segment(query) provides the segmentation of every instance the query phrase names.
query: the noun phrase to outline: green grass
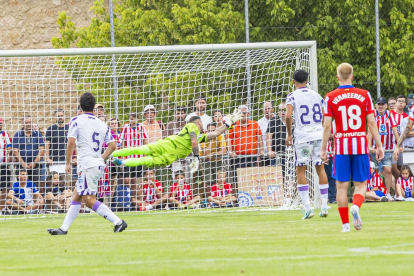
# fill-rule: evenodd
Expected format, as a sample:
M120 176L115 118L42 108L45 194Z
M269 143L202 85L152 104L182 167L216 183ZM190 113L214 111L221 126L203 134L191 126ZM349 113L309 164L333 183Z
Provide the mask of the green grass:
M361 213L364 225L363 230L358 232L352 228L350 233L341 233L341 222L334 204L327 219L316 217L310 220L302 221L300 211L277 211L194 213L181 213L150 215L134 214L121 216L128 222L128 229L122 233L113 234L111 224L98 216L82 216L77 218L67 236L50 236L45 230L50 227L60 227L63 217L36 219L0 220L0 275L7 275L221 275L395 275L412 274L414 266L414 204L409 202L403 203L374 203L364 204Z

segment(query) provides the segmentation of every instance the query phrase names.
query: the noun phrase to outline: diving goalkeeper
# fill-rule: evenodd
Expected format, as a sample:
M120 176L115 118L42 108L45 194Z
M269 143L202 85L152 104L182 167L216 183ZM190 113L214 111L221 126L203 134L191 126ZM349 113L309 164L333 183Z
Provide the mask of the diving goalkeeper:
M178 159L187 157L191 152L193 153L192 162L190 165L191 173L195 173L199 167L199 143L204 143L215 138L223 133L229 128L230 128L239 120L243 117L241 111L236 109L232 115L224 118L224 124L213 132L207 134L203 134L203 124L199 116L192 116L178 135L173 135L144 146L127 148L119 150L113 152L113 164L118 165L122 165L131 167L144 165L148 167L161 166L166 166L171 164ZM125 160L121 160L116 157L134 155L132 154L143 155L148 155L140 158L132 158Z

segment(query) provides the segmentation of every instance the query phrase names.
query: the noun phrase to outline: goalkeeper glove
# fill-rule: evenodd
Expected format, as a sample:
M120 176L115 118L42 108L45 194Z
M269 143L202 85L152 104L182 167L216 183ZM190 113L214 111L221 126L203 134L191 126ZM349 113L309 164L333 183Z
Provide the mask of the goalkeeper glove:
M113 164L117 166L121 166L122 164L122 160L117 158L118 157L115 157L112 162L113 162Z
M190 171L191 169L191 174L194 174L199 168L199 157L198 155L194 155L192 159L192 163L189 165Z
M234 113L232 115L224 117L223 119L223 123L227 126L227 128L231 129L237 121L238 121L243 118L243 115L241 111L237 109L235 109Z

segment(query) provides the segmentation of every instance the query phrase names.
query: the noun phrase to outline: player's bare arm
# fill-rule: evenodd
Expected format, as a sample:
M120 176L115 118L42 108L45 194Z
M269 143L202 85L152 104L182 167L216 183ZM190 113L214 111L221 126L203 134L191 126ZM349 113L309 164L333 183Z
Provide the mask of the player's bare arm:
M264 155L264 147L263 140L261 135L257 135L257 136L258 145L259 153L261 156Z
M408 120L407 124L404 130L399 138L395 148L393 156L394 160L397 160L400 152L400 148L402 145L404 141L409 135L413 127L413 123L414 123L412 120Z
M105 161L112 153L112 152L116 150L116 141L112 141L108 143L108 146L104 153L103 152L102 157Z
M324 116L323 125L323 132L321 150L321 158L324 162L328 162L327 152L326 151L328 140L330 139L331 131L332 117L326 116Z
M207 136L207 141L209 141L217 137L226 131L229 128L224 124L218 128L214 131L209 133L205 136Z
M384 151L382 143L380 139L380 137L376 123L375 118L373 113L369 114L366 116L367 122L368 128L376 144L377 149L376 152L376 157L378 161L382 160L384 157Z
M266 137L267 135L266 142L267 145L266 145L268 153L268 157L270 158L274 158L276 155L276 153L272 151L272 145L273 133L268 133L267 132Z
M72 156L75 146L76 142L75 138L69 136L67 145L66 160L66 166L65 170L67 174L71 173L71 166L70 161L72 160Z
M287 105L286 120L286 125L287 133L286 144L287 146L291 146L292 144L292 118L293 106L289 104Z

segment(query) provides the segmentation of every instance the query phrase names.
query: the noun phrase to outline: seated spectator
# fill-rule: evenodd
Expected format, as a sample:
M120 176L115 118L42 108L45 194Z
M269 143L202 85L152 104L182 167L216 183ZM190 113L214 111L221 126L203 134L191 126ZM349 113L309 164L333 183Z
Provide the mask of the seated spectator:
M132 193L130 185L130 179L128 174L121 173L117 176L119 177L117 186L114 193L112 202L111 209L116 212L125 211L130 211L132 206Z
M70 188L68 188L64 185L60 185L59 176L58 172L51 172L51 179L50 183L46 183L45 194L45 198L47 209L52 210L56 209L58 213L62 213L70 207L72 192Z
M407 165L403 165L401 169L401 176L398 178L396 186L396 196L397 196L396 200L399 201L412 201L414 196L413 189L414 177L412 172L409 166Z
M226 174L224 171L221 171L217 172L217 180L216 184L213 185L211 189L211 196L208 197L208 201L211 205L213 207L220 207L225 206L229 207L233 206L236 202L237 201L236 197L232 194L232 189L230 184L226 183Z
M390 200L386 197L387 191L380 176L376 171L375 173L375 167L376 167L374 162L370 162L371 172L371 178L367 180L367 186L366 199L371 200L386 202Z
M155 172L151 169L147 169L145 172L145 177L142 188L138 193L137 198L132 198L132 204L138 207L138 211L148 211L153 209L157 207L162 207L163 203L167 202L168 198L167 194L163 195L163 189L161 184L155 177Z
M18 174L19 181L14 183L7 196L8 200L6 202L7 207L13 210L23 213L31 214L38 213L39 210L42 209L44 202L43 198L35 185L32 181L28 180L28 176L26 170L22 169L18 171L19 175Z
M200 196L195 196L193 199L193 196L191 188L189 184L185 183L185 176L183 171L177 171L175 175L175 179L176 181L171 188L170 194L169 197L169 201L172 205L173 207L184 208L188 207L189 208L195 208L195 204L196 204L201 200Z

